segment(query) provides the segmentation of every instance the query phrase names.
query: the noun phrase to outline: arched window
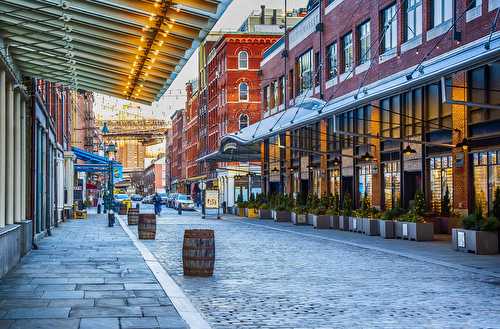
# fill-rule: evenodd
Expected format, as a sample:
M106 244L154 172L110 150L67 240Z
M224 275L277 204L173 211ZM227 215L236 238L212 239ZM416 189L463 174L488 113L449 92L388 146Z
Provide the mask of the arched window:
M247 127L249 124L249 119L248 115L244 114L241 114L239 118L239 128L240 130Z
M239 62L239 69L248 69L248 53L245 51L240 51L238 55Z
M239 86L239 100L242 101L248 101L249 99L248 88L248 84L244 82L241 82Z

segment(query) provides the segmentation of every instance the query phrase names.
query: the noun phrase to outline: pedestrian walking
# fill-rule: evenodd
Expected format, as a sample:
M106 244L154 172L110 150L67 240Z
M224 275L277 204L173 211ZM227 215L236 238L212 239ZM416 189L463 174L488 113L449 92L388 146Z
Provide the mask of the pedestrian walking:
M161 213L161 198L158 193L156 193L153 199L154 204L155 214L158 215Z

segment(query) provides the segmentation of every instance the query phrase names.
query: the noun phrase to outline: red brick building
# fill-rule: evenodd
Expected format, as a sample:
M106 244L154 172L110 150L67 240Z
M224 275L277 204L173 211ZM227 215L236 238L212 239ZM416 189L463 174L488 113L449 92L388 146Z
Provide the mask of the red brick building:
M146 191L145 191L148 195L153 194L157 192L164 192L166 184L165 178L166 180L165 169L166 164L165 161L165 157L155 160L146 168L144 170L143 184Z
M428 0L402 1L323 0L310 3L309 14L272 47L265 52L261 67L262 73L263 117L262 126L258 133L242 132L232 140L242 144L263 142L263 189L268 192L338 193L343 197L347 192L353 196L356 206L365 194L374 206L387 209L400 205L407 208L418 189L423 190L430 209L440 213L443 196L448 190L453 210L467 214L478 202L486 209L491 208L497 181L488 176L495 171L500 123L494 109L499 105L500 57L498 46L500 42L499 25L493 24L500 5L499 1L483 0L432 1ZM281 115L286 103L289 112ZM409 147L413 152L402 152Z
M184 186L180 183L186 178L186 154L183 148L184 132L184 123L185 121L184 110L181 109L176 111L171 117L172 122L171 137L167 142L170 143L168 149L170 161L169 166L170 182L170 189L179 192L185 192Z

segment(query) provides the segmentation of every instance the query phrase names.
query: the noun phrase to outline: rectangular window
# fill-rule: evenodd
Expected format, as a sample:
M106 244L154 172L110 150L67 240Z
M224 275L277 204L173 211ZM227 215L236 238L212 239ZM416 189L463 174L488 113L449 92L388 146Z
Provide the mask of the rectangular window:
M405 18L404 37L405 41L410 40L422 34L422 0L405 0Z
M269 86L265 86L263 90L263 94L264 108L266 111L270 109L270 86L268 85Z
M396 48L397 42L397 17L396 6L395 4L387 8L382 11L382 31L383 35L382 52L383 53L390 51Z
M336 77L338 73L338 62L337 55L338 57L337 48L337 44L338 43L334 42L327 47L327 71L328 69L327 79L329 80Z
M352 68L353 64L353 50L352 37L352 33L347 33L342 39L343 54L344 66L344 73L349 71Z
M279 105L284 104L285 98L285 76L281 76L280 79L280 98Z
M384 193L385 209L391 209L399 206L400 202L400 184L401 186L400 177L400 163L397 161L393 161L384 163Z
M442 209L442 202L444 195L448 192L451 207L453 204L453 178L452 171L453 161L452 156L444 156L442 157L436 157L430 159L430 167L431 175L430 179L431 187L431 202L432 210L440 214Z
M278 81L276 81L272 83L273 89L273 107L277 107L279 104L279 92Z
M320 67L320 53L319 51L315 53L314 62L314 70L313 74L314 80L314 86L318 86L320 82L320 70L319 65Z
M453 17L453 0L431 0L432 4L431 8L432 12L431 19L432 27L435 27L445 22Z
M313 71L312 73L313 68L312 64L312 50L309 50L298 58L298 68L299 72L298 80L299 94L303 93L312 87L312 79Z
M370 21L367 21L359 26L358 28L359 46L359 52L358 56L359 60L359 64L363 64L369 61L370 59Z

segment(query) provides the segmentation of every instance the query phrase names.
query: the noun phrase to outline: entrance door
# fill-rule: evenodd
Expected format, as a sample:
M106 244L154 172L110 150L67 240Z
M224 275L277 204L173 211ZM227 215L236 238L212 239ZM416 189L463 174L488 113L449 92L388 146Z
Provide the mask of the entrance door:
M405 172L404 175L404 205L403 205L405 209L409 209L411 200L414 200L415 193L419 190L421 190L421 173L419 172Z

